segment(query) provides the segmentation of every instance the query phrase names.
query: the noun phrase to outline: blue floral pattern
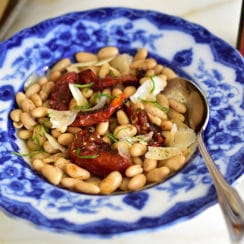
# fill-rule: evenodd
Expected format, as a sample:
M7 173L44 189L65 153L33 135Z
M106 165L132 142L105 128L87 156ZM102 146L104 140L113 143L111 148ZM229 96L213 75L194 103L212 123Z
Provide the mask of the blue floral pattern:
M22 147L9 118L9 113L15 105L14 98L16 92L21 89L26 78L34 72L43 73L46 67L51 65L61 58L66 57L72 58L77 51L88 51L95 52L103 46L115 45L123 52L135 53L136 49L143 47L148 49L151 56L156 58L161 63L169 66L176 70L180 75L190 78L195 82L205 91L210 107L210 120L205 135L205 141L210 153L226 179L231 183L244 173L244 151L243 144L244 118L243 114L244 106L243 94L244 72L244 60L238 52L222 40L216 37L202 27L179 18L156 12L123 8L104 8L69 14L45 21L33 27L23 30L8 40L0 44L0 154L1 158L0 167L0 206L10 214L26 219L39 226L52 230L66 231L82 234L110 237L112 235L139 230L162 227L193 216L216 202L216 196L212 181L198 151L182 171L165 182L139 192L109 196L92 196L73 192L51 185L35 172L31 168L26 160L13 154ZM171 41L180 39L185 41L175 43Z

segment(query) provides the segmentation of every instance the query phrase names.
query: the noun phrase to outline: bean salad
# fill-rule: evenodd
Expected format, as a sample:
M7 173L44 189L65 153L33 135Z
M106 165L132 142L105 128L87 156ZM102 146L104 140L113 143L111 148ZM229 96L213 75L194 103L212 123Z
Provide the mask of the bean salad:
M109 194L140 190L157 183L163 182L182 168L188 161L196 149L196 133L187 125L187 107L184 101L184 95L172 92L168 94L164 91L171 79L177 77L176 73L170 68L158 63L154 58L150 57L146 48L138 49L134 56L127 53L120 53L118 47L108 46L102 48L95 53L81 51L75 54L75 62L68 58L64 58L60 60L48 71L47 75L34 80L27 80L23 91L17 92L16 99L17 107L9 113L19 138L24 140L28 153L15 152L16 155L29 157L31 166L52 184L77 192L89 194Z

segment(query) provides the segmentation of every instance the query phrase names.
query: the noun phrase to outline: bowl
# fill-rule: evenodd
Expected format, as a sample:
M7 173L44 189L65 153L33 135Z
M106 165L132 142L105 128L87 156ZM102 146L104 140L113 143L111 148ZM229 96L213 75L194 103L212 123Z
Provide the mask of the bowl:
M186 221L216 203L216 193L211 178L199 153L177 174L161 184L136 192L109 196L105 195L91 195L72 192L50 184L32 169L27 160L12 153L23 149L23 143L17 138L15 129L9 117L9 113L15 106L15 93L23 89L24 83L28 77L34 73L42 73L44 67L49 67L63 57L72 57L78 51L96 52L103 46L117 46L121 52L133 53L141 47L146 47L152 57L156 58L159 62L172 68L180 75L193 80L205 91L210 107L210 120L205 135L205 142L208 149L223 175L230 184L237 180L244 172L244 156L243 139L244 125L243 106L244 60L238 51L203 27L180 18L153 11L124 8L101 8L80 12L70 13L44 21L32 27L25 29L0 44L0 139L1 143L0 152L1 159L0 166L0 207L9 214L26 220L41 228L51 231L66 232L99 237L106 237L140 231L149 231L166 227L181 221Z

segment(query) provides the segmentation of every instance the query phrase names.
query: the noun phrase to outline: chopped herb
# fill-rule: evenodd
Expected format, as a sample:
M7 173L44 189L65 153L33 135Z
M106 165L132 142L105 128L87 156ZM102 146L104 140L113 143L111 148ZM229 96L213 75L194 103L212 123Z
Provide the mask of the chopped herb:
M143 141L145 136L141 135L137 135L136 137L135 135L135 139L139 141Z
M113 96L106 93L97 93L94 95L94 99L98 98L105 97L112 99L116 97L117 96Z
M86 105L82 105L78 106L78 105L74 107L75 110L84 111L90 108L91 106L91 104L89 103Z
M82 159L94 159L98 157L100 155L79 155L78 157Z
M44 129L46 133L49 133L50 131L50 127L49 129L48 124L49 120L47 119L46 119L42 121L41 124L41 125Z
M143 102L153 103L151 104L153 104L161 110L167 112L169 111L169 108L167 107L165 107L159 104L156 100L154 101L147 100L141 99L139 99Z
M81 159L94 159L98 157L100 155L80 155L80 149L76 149L75 152L77 157Z
M45 140L46 136L45 137L46 130L44 126L39 124L35 126L33 131L32 140L37 146L37 151L42 152L44 152L44 150L42 146L42 145Z
M43 121L41 125L39 124L34 126L33 134L31 140L35 143L37 148L33 151L29 153L11 152L15 155L23 157L31 157L39 153L41 153L45 152L42 146L42 144L45 140L45 133L48 133L49 129L45 123L45 121Z
M114 142L117 142L118 141L116 137L115 139L115 136L112 134L108 132L104 134Z
M30 153L24 153L16 152L12 152L12 154L23 157L27 157L31 155Z
M17 152L13 152L11 153L17 156L26 157L30 157L34 155L40 153L38 152L24 153Z
M152 85L152 89L151 87L150 93L153 93L155 90L155 82L153 78L153 76L148 77L150 78Z
M78 88L91 88L89 87L93 86L94 83L80 84L75 83L74 86Z
M153 104L161 110L167 112L169 111L169 108L167 107L165 107L161 105L157 102L156 101L152 101Z

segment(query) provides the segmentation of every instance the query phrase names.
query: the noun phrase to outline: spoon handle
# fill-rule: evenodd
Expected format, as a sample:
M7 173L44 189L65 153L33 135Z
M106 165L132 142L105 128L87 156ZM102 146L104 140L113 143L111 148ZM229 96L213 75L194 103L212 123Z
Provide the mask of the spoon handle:
M202 137L203 131L200 131L197 136L198 143L199 149L213 180L217 194L218 200L224 216L226 221L230 237L233 243L241 243L244 238L244 204L237 191L226 182L223 176L220 172L217 167L207 150Z

